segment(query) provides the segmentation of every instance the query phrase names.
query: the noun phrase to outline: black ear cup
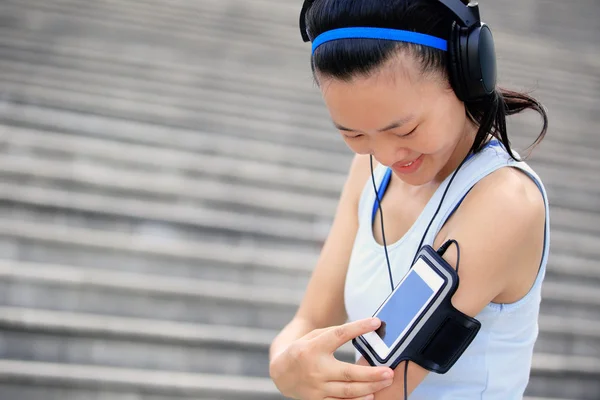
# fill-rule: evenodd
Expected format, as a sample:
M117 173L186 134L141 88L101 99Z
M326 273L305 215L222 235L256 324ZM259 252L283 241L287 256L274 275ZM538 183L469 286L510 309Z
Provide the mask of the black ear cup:
M473 76L479 79L480 85L481 95L488 95L495 90L497 78L497 72L495 48L493 37L490 29L487 25L483 24L480 28L477 43L477 63L472 65L477 65L480 69L477 71L473 71Z
M476 100L489 95L494 92L496 85L496 65L495 48L491 31L487 25L483 24L470 29L461 27L455 22L452 27L448 48L450 81L458 98L464 101Z
M466 94L464 90L466 85L461 68L462 64L460 50L461 50L460 43L460 26L455 22L453 22L448 43L448 70L450 83L455 93L460 100L466 101Z

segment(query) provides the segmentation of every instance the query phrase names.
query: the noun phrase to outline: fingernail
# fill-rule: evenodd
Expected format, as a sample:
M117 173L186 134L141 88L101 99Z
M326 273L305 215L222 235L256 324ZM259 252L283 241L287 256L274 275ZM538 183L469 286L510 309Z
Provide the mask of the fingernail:
M393 375L391 372L387 371L382 374L382 378L386 380L389 379L390 379L394 376Z
M393 381L394 380L391 379L383 381L383 384L386 386L391 386L393 382Z
M371 394L367 396L366 395L365 400L372 400L374 399L374 395L372 394Z
M371 320L371 326L374 327L378 327L380 325L380 321L376 318L375 318Z

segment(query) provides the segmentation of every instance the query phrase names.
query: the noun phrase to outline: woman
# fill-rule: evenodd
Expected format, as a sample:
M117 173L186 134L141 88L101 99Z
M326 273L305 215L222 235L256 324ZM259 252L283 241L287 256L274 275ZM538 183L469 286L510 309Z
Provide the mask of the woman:
M315 78L335 126L355 156L340 198L334 222L297 314L271 344L271 377L284 396L302 399L401 399L405 384L411 399L521 399L528 381L534 343L537 337L540 293L548 251L548 210L544 187L535 173L511 150L505 117L531 108L543 117L543 128L536 143L544 137L548 119L542 106L531 96L496 88L493 42L487 28L477 23L478 9L458 1L414 0L318 0L305 2L301 23L313 45L312 65ZM448 374L434 374L410 361L405 380L404 363L397 368L373 367L357 355L357 365L340 362L331 355L343 343L378 328L380 321L370 318L391 291L390 282L397 283L411 267L414 253L425 243L437 248L451 238L460 243L460 285L452 301L457 309L481 322L481 330ZM443 257L456 268L457 250L452 246ZM465 49L476 40L480 41L471 54ZM376 165L372 178L370 164L371 155ZM378 188L380 201L376 201L373 184ZM359 32L351 27L367 28Z

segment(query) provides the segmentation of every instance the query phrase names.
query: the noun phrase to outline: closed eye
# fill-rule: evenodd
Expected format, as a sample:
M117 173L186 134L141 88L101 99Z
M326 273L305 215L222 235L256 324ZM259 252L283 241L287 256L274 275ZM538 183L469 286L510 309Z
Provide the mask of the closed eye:
M365 135L361 134L355 135L354 136L343 134L343 136L347 139L356 139L361 137Z
M416 127L411 131L405 134L399 135L396 136L401 137L403 138L408 137L414 134L416 131L418 127L418 126Z

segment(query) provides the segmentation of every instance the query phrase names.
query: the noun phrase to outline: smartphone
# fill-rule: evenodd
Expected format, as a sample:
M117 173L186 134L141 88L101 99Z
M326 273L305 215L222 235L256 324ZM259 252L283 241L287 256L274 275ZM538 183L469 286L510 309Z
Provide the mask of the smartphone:
M381 319L381 326L375 331L362 335L358 339L363 341L380 362L385 362L392 351L395 352L402 351L402 348L398 349L396 347L402 344L419 322L426 314L445 287L448 280L443 277L438 270L429 265L421 256L375 313L374 317Z

